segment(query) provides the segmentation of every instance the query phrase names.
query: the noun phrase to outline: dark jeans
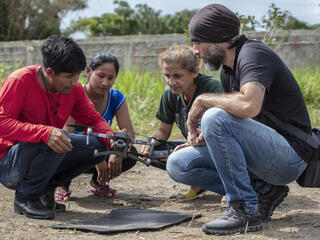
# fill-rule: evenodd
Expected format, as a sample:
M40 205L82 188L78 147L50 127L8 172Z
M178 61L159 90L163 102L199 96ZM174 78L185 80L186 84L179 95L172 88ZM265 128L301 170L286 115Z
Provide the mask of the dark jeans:
M122 164L122 172L124 172L130 169L136 164L136 160L129 158L125 158L127 159L123 159ZM94 167L87 172L88 173L93 173L92 178L93 183L97 185L99 185L97 181L98 173L95 167ZM131 152L133 153L137 153L137 151L135 147L131 147ZM109 159L105 160L108 161L108 160Z
M92 136L90 138L90 145L86 145L86 136L77 134L69 134L73 147L72 151L58 154L53 151L44 143L31 143L19 142L10 148L0 161L0 182L8 188L16 190L16 197L21 201L29 199L37 199L45 192L58 186L65 186L74 178L87 171L107 158L107 156L94 157L93 153L94 149L104 150L107 148L103 142Z

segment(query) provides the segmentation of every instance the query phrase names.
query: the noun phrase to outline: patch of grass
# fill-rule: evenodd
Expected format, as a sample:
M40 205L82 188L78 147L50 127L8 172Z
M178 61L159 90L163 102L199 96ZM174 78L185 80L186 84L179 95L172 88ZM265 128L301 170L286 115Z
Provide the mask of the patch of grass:
M156 113L158 109L162 93L165 87L163 76L157 71L140 71L136 69L123 69L119 74L114 87L118 89L126 95L130 114L136 133L148 136L159 127L160 123L155 117ZM301 67L292 69L292 72L298 82L307 104L312 126L316 127L320 127L320 109L318 106L320 103L320 64L319 66L309 67ZM1 83L9 73L10 69L13 69L13 66L6 66L0 63L0 79ZM179 129L174 125L173 131L170 139L179 140L183 139ZM214 77L219 78L219 72L212 73L207 71L203 66L203 71L208 75L213 75ZM87 80L83 74L80 78L80 81L83 85ZM115 123L112 127L116 130L118 130ZM18 66L14 66L17 70Z
M114 87L120 90L127 96L127 100L129 107L130 115L136 132L144 135L148 135L158 128L160 123L155 117L165 85L163 78L159 72L145 71L140 71L133 69L128 69L120 72ZM313 127L320 126L320 108L316 106L320 104L320 64L319 66L298 68L293 69L292 71L300 87L306 101L312 124ZM170 139L179 140L184 139L179 130L175 124ZM213 73L205 71L208 75ZM218 75L213 76L218 78Z
M3 81L9 73L9 70L7 66L1 63L0 64L0 77L1 85Z
M148 71L139 71L135 69L128 69L120 72L116 81L114 88L118 89L126 95L131 119L136 133L144 135L148 135L152 133L159 125L159 121L155 117L160 101L163 90L164 92L165 84L163 78L158 72Z
M6 208L7 204L7 199L4 199L3 201L2 199L2 203L0 209L0 215L2 215L5 208Z
M307 105L309 115L311 122L311 126L314 127L318 127L319 129L320 125L320 109L318 104L318 106L314 105ZM320 92L320 89L319 90Z
M320 93L319 95L320 87L320 65L316 66L310 67L301 67L293 69L292 72L296 79L300 87L307 105L311 105L315 106L319 104L320 104Z

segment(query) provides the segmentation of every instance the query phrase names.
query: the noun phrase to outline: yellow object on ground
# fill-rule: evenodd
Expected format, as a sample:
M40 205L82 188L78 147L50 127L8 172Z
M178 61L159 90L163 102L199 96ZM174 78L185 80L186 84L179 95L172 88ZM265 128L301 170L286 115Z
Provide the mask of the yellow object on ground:
M207 190L201 189L196 189L191 187L187 193L187 194L184 195L184 198L187 200L191 200L196 198L204 192Z

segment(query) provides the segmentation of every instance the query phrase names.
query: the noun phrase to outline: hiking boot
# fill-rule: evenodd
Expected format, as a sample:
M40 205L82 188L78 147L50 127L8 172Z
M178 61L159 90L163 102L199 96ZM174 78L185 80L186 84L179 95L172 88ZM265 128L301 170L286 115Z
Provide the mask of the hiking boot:
M202 230L207 234L227 235L232 234L238 233L258 231L262 229L262 225L261 216L258 209L254 214L247 214L238 206L233 205L229 204L229 206L225 212L218 218L212 221L207 223L202 226Z
M258 196L259 200L259 208L261 215L262 220L264 223L270 221L271 219L272 214L276 207L280 205L280 204L288 194L289 190L289 187L285 185L286 186L281 186L273 185L271 190L268 192L264 194L262 194Z

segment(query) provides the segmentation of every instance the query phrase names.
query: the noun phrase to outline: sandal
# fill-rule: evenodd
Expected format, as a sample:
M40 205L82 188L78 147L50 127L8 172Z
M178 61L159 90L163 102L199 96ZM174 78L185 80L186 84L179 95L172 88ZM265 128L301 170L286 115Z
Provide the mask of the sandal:
M58 194L59 198L55 199L55 202L65 202L69 201L72 191L70 190L63 193L57 190L56 193L57 196Z
M106 198L117 198L118 196L117 192L115 190L111 189L109 185L102 185L104 186L100 186L95 188L91 188L90 191L92 193L95 195Z

